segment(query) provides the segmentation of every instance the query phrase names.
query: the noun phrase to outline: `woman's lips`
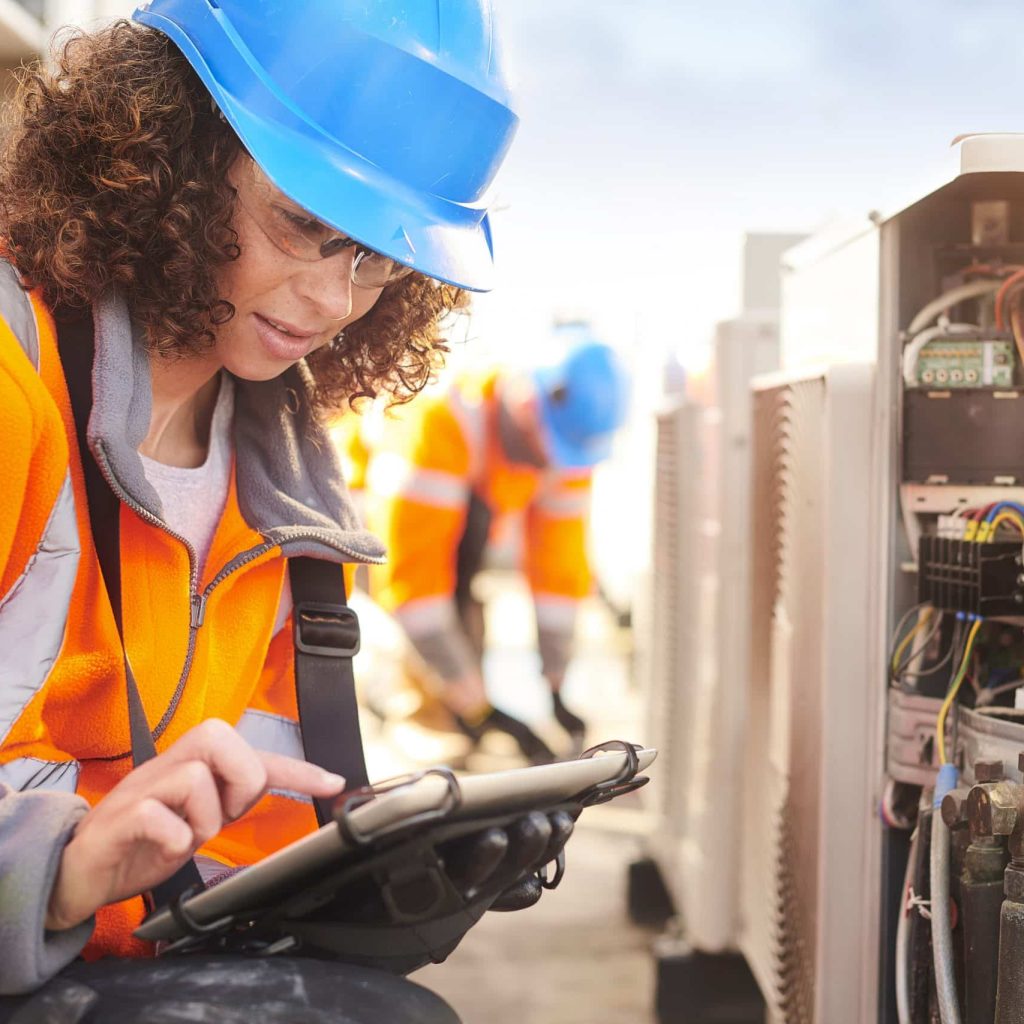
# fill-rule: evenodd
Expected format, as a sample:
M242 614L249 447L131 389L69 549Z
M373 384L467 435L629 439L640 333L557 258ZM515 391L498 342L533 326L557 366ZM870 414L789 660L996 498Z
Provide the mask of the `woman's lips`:
M253 316L258 337L266 350L274 359L290 362L294 362L304 357L312 350L317 334L313 332L303 332L282 321L273 321L255 312Z

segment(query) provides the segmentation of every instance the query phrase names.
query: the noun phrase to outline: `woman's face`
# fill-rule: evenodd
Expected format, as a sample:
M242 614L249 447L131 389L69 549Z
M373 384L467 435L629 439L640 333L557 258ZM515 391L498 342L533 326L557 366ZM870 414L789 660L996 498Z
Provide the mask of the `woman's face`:
M215 329L215 351L221 365L234 375L247 380L266 380L278 376L288 367L329 342L348 325L367 313L380 297L383 288L364 288L353 285L351 275L356 249L347 247L329 258L307 261L289 255L276 246L251 213L256 207L239 201L235 207L233 226L238 235L239 257L219 270L219 294L236 308L234 317ZM237 190L252 189L253 164L243 155L234 165L228 177ZM301 208L267 183L272 190L276 214L294 214L295 218L309 217Z

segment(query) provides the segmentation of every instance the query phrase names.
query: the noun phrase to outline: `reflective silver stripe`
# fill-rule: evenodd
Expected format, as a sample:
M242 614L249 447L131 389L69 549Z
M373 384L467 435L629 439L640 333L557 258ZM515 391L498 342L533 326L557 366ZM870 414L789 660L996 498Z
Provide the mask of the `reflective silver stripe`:
M577 599L560 595L540 594L534 594L535 611L538 628L555 631L571 631L574 627L577 609L580 603Z
M61 649L79 558L79 543L71 483L68 475L57 499L37 550L29 560L23 573L0 601L0 721L0 744L4 741L24 708L42 688Z
M295 720L268 712L248 708L237 725L237 730L250 745L262 751L278 754L304 760L304 754L299 723Z
M13 760L0 766L0 783L5 783L16 790L46 789L72 793L76 791L79 772L78 761L50 762L31 757L26 757Z
M305 759L299 723L292 719L265 711L247 709L235 728L250 745L259 750L291 757L301 760ZM308 796L290 790L272 789L271 794L306 803L312 802Z
M421 598L408 602L395 610L394 617L410 636L418 636L445 630L453 626L458 621L453 599L447 595L431 597Z
M383 452L372 457L367 476L367 489L374 497L401 498L436 507L461 508L467 504L469 489L467 481L455 474L417 467L399 454Z
M34 311L29 296L21 286L17 273L10 263L0 260L0 312L23 349L33 366L38 370L39 366L39 346L38 329Z
M589 511L590 501L590 490L578 489L561 489L543 494L537 499L536 508L549 518L562 519L571 519L585 517Z

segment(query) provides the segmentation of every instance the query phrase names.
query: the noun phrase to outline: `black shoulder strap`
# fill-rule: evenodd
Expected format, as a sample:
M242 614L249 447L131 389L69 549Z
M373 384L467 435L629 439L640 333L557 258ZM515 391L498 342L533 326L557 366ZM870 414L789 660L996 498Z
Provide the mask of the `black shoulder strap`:
M58 348L71 402L86 488L90 522L94 544L123 650L133 763L136 766L156 756L156 749L124 642L121 594L119 521L121 504L104 477L87 443L87 424L92 405L92 373L94 357L94 329L91 310L58 311L56 318ZM194 861L190 860L169 879L153 889L152 897L154 905L161 906L191 887L202 887L202 881Z
M368 782L359 723L352 658L359 651L360 639L358 619L347 603L343 566L314 558L294 557L289 559L289 575L293 601L293 620L297 701L305 755L307 760L345 777L347 790L366 786ZM317 821L322 825L333 820L330 800L316 800Z

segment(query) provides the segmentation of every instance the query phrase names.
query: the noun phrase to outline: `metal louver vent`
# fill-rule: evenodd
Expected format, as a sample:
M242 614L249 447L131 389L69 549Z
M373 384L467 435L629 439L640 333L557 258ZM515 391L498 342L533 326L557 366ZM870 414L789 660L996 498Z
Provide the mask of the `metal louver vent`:
M675 839L681 819L678 805L685 791L684 782L687 772L680 716L687 713L685 655L692 640L693 625L686 611L691 605L685 591L693 579L692 564L693 481L697 459L697 438L698 410L690 404L682 403L656 416L657 437L653 541L655 567L652 577L649 644L650 676L648 681L650 733L659 749L659 771L654 782L658 794L657 805L666 839Z
M759 380L753 395L751 636L742 892L743 928L741 944L765 993L771 1024L835 1024L865 1020L861 969L869 953L862 927L868 925L872 881L864 876L873 817L873 770L867 739L877 707L867 654L868 548L871 400L869 370L855 365L796 379L770 378Z
M765 898L758 908L763 950L769 953L770 989L765 993L773 1010L784 1024L811 1024L815 982L814 929L816 898L817 764L820 738L815 728L800 729L801 721L813 723L816 717L821 634L821 574L814 569L821 560L821 516L822 436L820 428L824 399L824 381L819 378L755 394L755 482L754 529L758 551L753 580L755 600L763 603L753 640L754 675L751 681L759 703L767 703L766 735L755 739L765 791L758 797L770 843L762 869Z

